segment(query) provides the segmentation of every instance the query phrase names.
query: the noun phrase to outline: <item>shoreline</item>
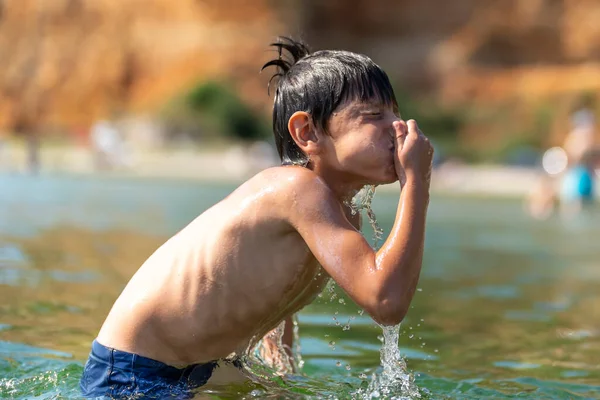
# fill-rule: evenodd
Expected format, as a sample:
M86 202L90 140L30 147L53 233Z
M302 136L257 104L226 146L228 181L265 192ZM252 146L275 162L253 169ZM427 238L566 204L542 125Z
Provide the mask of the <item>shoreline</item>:
M41 165L38 175L60 175L64 174L78 177L128 179L136 178L151 179L185 180L216 183L239 184L263 169L277 165L277 160L263 147L256 149L235 145L225 150L206 149L194 150L142 150L130 151L122 165L109 170L97 170L94 164L94 155L88 148L72 146L66 147L41 147L39 156ZM539 179L541 171L535 168L514 167L501 165L471 165L448 163L436 167L432 174L431 193L504 197L526 197ZM11 148L0 150L0 173L30 174L26 167L26 150L24 146L12 146ZM398 191L397 184L379 186L378 190Z

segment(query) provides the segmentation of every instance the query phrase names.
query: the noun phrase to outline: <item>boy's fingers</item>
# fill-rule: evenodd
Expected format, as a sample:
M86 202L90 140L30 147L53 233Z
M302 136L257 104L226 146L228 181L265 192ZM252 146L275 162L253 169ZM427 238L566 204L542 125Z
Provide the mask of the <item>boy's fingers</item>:
M398 146L401 147L404 143L404 141L407 135L408 131L406 124L404 121L400 120L401 121L395 121L393 124L395 131L395 136Z
M416 122L414 119L411 119L407 121L408 132L411 133L411 132L418 135L420 131Z

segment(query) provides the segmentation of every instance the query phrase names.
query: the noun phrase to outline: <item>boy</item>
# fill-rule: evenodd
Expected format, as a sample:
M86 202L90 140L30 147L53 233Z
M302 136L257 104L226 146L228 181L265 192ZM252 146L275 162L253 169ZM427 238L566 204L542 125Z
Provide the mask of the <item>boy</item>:
M277 148L283 165L265 170L243 184L226 198L202 214L157 250L138 270L115 303L95 340L81 380L84 396L160 395L161 390L184 392L207 382L219 364L241 367L239 357L246 349L315 298L330 277L377 322L384 325L398 324L404 318L414 294L421 266L433 149L414 121L404 122L397 117L397 103L387 75L366 56L342 51L321 51L310 54L305 45L284 37L275 45L280 56L263 67L276 66L278 81L274 100L273 125ZM362 186L392 183L399 180L402 187L396 219L390 235L379 251L375 252L359 232L360 222L346 204ZM282 57L283 50L289 52L289 60Z

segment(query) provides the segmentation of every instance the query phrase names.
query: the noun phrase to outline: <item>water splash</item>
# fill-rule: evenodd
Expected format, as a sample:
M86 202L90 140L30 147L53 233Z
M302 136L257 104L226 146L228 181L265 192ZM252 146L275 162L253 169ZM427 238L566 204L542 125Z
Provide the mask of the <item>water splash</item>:
M371 226L373 230L373 246L376 250L380 247L383 234L383 230L380 226L372 209L371 204L376 190L376 186L372 185L365 186L349 201L344 202L345 205L349 207L353 215L364 210Z
M418 388L414 382L414 376L407 372L406 361L402 357L398 345L400 324L396 326L388 326L382 327L383 333L383 343L380 352L381 362L383 369L380 375L374 374L366 392L360 393L363 399L383 398L394 400L401 400L420 399L421 395Z
M383 326L382 347L380 351L382 371L380 375L374 373L367 389L360 389L355 393L359 399L365 399L382 398L394 400L420 399L421 395L418 388L414 382L414 376L407 371L406 361L402 358L398 344L400 325L395 326ZM383 235L383 231L379 224L373 211L371 205L375 192L376 186L365 186L346 205L350 207L353 214L364 210L366 215L373 230L373 247L376 251L380 247ZM358 313L362 315L362 310Z
M252 381L266 383L270 382L273 378L285 376L287 374L292 373L297 366L295 358L289 356L283 343L283 338L286 322L284 320L275 328L258 341L252 340L251 343L256 343L248 347L242 359L243 367L243 371Z
M297 371L301 370L305 363L301 355L301 350L299 330L299 324L298 320L297 315L292 315L293 329L293 338L294 342L293 357L293 361L295 365Z

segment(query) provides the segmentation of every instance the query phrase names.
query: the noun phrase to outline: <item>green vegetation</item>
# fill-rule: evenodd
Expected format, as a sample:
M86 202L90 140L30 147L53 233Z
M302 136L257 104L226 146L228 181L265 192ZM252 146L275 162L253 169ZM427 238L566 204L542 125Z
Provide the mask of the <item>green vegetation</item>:
M487 162L517 164L531 164L537 161L540 152L551 144L553 125L559 113L557 100L528 104L510 101L500 104L481 105L477 104L461 105L453 107L444 107L434 98L417 99L401 90L396 90L401 115L405 119L416 119L421 128L431 139L439 155L446 159L453 158L472 163Z
M169 103L163 111L161 116L166 127L170 138L176 138L184 135L195 141L223 138L237 140L253 140L266 138L271 134L268 125L264 117L254 110L237 95L235 91L226 84L214 81L208 81L196 85Z
M418 122L420 128L433 142L436 150L440 151L449 156L463 158L459 135L465 122L465 118L464 111L444 108L432 99L416 100L406 91L395 89L398 104L401 117L405 120L414 119Z
M418 98L396 87L396 94L402 119L417 119L421 128L432 140L440 159L458 159L472 163L487 162L521 164L531 164L536 162L540 152L550 144L550 134L557 115L557 101L525 105L511 100L500 104L473 104L450 107L441 105L436 97ZM218 81L206 81L196 84L168 103L161 112L161 118L165 126L168 139L176 140L184 138L196 143L226 144L232 141L271 140L271 129L265 115L249 106L229 84Z

